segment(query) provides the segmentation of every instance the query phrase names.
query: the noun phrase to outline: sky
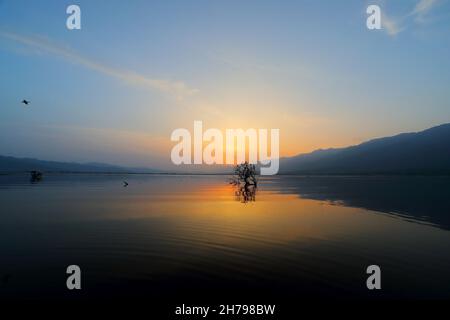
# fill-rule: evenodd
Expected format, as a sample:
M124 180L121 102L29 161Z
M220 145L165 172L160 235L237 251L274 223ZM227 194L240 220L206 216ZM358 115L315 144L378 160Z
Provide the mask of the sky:
M450 4L448 0L322 1L255 1L136 1L88 1L62 0L46 1L0 0L0 154L62 161L99 162L130 166L163 167L170 163L171 133L175 128L188 128L192 133L194 120L202 120L204 128L276 128L280 129L280 155L290 156L323 148L349 146L374 138L421 130L450 121ZM366 7L375 3L381 7L382 30L368 30ZM81 30L66 29L66 7L76 3L81 9ZM20 103L24 98L32 102L26 107Z

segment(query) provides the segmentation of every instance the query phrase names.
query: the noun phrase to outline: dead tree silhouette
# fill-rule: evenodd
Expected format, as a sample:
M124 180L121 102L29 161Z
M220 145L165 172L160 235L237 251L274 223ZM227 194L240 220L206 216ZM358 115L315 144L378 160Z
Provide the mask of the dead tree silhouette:
M236 197L235 199L245 203L251 201L255 201L255 196L257 187L256 168L254 164L250 164L247 162L237 165L234 169L234 173L231 179L230 184L234 185L237 189L235 193Z

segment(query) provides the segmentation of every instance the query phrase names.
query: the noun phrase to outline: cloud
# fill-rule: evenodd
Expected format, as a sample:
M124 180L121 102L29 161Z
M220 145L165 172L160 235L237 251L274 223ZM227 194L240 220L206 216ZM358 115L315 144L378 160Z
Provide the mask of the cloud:
M404 29L400 27L400 22L391 18L385 13L383 11L382 15L381 22L383 28L390 36L394 36L396 35Z
M416 5L413 11L414 14L419 14L428 12L437 2L436 0L420 0Z
M150 89L159 91L174 96L179 99L195 94L199 90L191 88L181 81L172 81L161 79L150 78L144 75L132 71L119 69L108 66L84 57L70 49L66 47L59 46L45 38L36 36L33 37L21 35L13 32L0 31L0 36L30 47L59 57L71 63L80 65L103 74L120 80L131 85L142 86Z
M408 13L400 17L394 18L389 16L383 11L381 15L381 20L383 28L389 36L394 36L407 28L408 19L414 18L414 22L419 23L419 24L425 22L426 15L432 10L439 1L440 0L419 0L416 4L412 10Z
M414 9L410 14L415 16L415 21L421 23L425 21L425 15L436 5L438 1L436 0L420 0L416 5Z

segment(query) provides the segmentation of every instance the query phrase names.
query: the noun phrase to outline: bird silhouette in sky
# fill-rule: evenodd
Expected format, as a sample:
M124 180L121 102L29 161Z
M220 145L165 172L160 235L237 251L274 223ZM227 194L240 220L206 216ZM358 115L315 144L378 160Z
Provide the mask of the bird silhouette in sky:
M29 105L30 103L31 102L25 99L21 101L23 102L22 103L25 105Z
M127 187L129 185L128 182L124 181L123 182L123 187Z

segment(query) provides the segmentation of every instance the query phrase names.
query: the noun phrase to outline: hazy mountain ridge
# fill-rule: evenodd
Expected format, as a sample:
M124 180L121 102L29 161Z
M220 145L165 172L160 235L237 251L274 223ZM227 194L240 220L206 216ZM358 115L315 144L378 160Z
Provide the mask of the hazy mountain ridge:
M378 138L350 147L336 149L318 150L308 154L304 154L289 158L282 158L280 164L280 173L325 174L390 174L394 173L405 174L450 174L450 124L444 124L420 132L404 133L389 137Z
M389 137L378 138L364 142L358 145L342 148L319 149L310 153L287 158L280 158L280 174L450 174L450 123L430 128L421 132L403 133ZM35 170L47 172L76 172L121 173L160 173L165 172L199 174L227 174L232 172L232 168L215 165L175 166L170 170L161 170L149 168L130 168L101 163L79 163L48 161L29 158L19 158L7 156L0 156L0 173L21 172Z
M46 172L84 172L113 173L150 173L159 172L158 170L147 168L130 168L95 162L85 163L65 162L41 160L32 158L19 158L8 156L0 156L0 173L23 172L35 170Z

